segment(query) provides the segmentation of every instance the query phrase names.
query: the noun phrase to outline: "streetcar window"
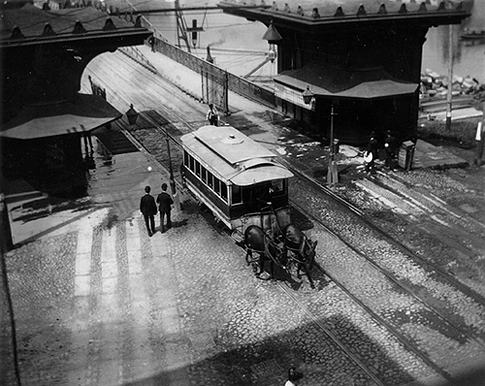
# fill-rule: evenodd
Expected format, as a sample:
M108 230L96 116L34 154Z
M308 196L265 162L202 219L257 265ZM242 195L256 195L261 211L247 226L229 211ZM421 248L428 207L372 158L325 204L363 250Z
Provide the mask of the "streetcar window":
M184 165L187 166L189 165L189 154L186 152L184 152Z
M240 186L234 185L232 187L232 203L235 204L242 203L242 189Z
M214 178L212 174L213 173L207 172L208 176L207 179L207 183L210 188L214 187L213 186L213 178Z
M214 191L218 194L220 194L220 180L215 177L214 178Z
M203 182L206 183L207 183L207 170L203 167L201 167L201 177Z
M189 166L191 171L194 171L195 170L194 163L194 158L191 156L189 156Z
M221 182L221 196L226 202L227 200L227 185L225 183Z
M195 161L195 169L196 175L200 177L201 173L201 166L199 162L197 161Z
M284 180L272 180L271 183L272 194L277 195L279 195L284 192Z

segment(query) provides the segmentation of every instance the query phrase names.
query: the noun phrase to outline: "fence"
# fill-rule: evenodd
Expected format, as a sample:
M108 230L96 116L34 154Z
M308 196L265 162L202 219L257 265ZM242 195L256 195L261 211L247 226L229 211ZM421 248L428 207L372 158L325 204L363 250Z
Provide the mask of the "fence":
M206 80L210 78L211 80L219 85L227 84L229 90L254 101L265 105L271 108L275 108L275 99L274 92L263 88L243 78L237 76L226 71L207 61L193 55L163 40L155 39L155 50L180 63L194 71L201 74ZM227 96L216 91L217 95L211 95L215 102L219 107L224 106L223 99ZM203 97L206 102L208 96L207 91L203 91Z

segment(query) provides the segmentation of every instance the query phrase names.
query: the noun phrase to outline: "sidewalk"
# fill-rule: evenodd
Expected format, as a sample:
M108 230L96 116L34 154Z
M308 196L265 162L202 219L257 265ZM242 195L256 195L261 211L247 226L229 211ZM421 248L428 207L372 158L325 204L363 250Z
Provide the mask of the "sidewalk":
M105 163L102 156L98 152L95 158L97 169L90 171L88 195L82 198L73 200L65 199L58 199L43 195L7 203L9 214L14 245L18 246L27 243L71 224L103 208L107 209L107 221L114 221L129 218L133 218L133 214L139 213L139 201L144 192L144 188L147 184L152 187L152 192L159 192L162 182L169 182L169 173L151 156L143 149L138 149L140 151L115 155L111 163Z

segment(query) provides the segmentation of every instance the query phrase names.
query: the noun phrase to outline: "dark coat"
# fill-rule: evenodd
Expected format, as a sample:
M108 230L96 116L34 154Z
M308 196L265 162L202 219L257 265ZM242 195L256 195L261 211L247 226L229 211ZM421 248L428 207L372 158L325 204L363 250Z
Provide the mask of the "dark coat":
M396 146L396 142L395 137L391 136L393 135L388 135L385 140L385 148L386 152L391 153L389 154L394 154Z
M373 157L374 160L378 158L378 143L376 139L375 138L371 138L367 146L367 153L372 153Z
M170 212L173 201L170 195L166 192L163 192L158 195L156 201L159 205L159 209L161 213L166 213Z
M144 215L153 215L157 214L157 208L154 197L149 194L146 194L141 198L140 203L140 210L143 214Z

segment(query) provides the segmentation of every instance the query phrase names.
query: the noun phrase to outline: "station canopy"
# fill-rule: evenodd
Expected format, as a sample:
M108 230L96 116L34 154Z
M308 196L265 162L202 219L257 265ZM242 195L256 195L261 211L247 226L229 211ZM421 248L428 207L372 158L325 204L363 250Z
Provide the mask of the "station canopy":
M274 78L274 82L302 91L309 86L311 91L315 96L326 97L334 97L356 99L370 99L410 94L414 93L419 86L417 83L411 83L399 81L392 78L384 69L379 68L348 69L314 64L308 65L296 70L283 71Z
M75 99L59 102L28 105L23 108L16 117L1 127L0 132L1 137L26 140L79 133L88 132L121 117L121 113L101 97L93 95L79 93Z

